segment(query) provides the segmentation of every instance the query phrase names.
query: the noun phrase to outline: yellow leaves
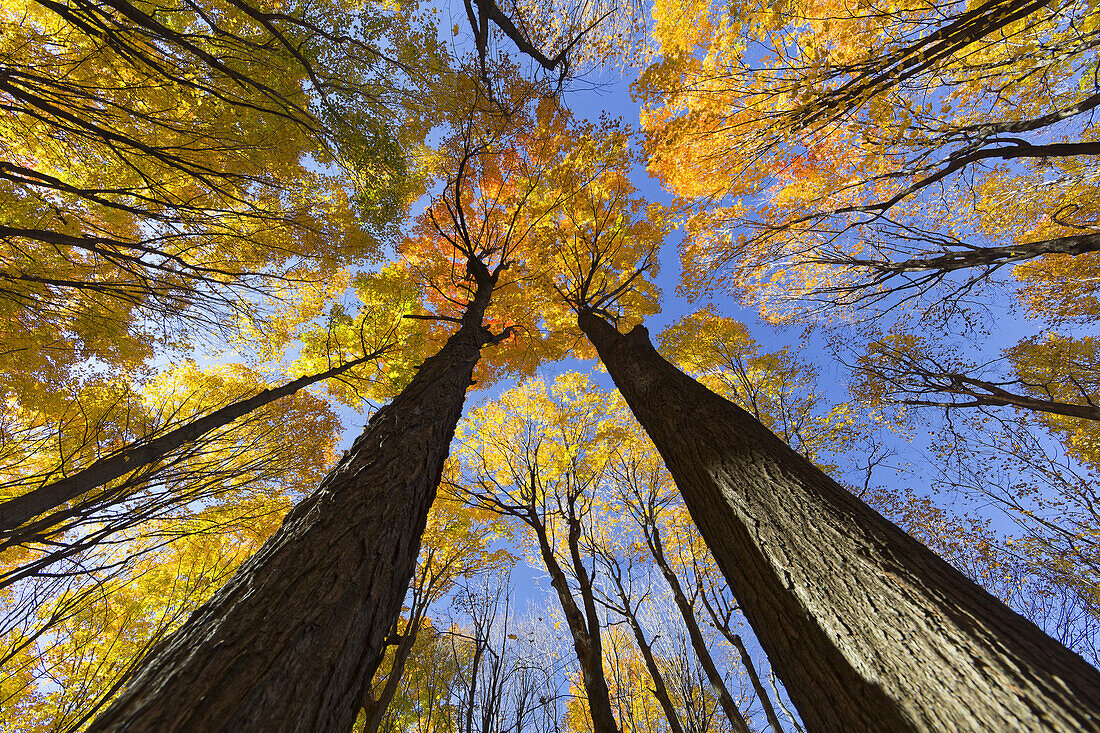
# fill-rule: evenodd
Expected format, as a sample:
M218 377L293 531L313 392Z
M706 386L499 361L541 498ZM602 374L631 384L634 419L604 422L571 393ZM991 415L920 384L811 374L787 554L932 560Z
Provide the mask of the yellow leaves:
M683 54L690 55L692 51L712 34L715 24L711 22L711 10L709 0L689 0L685 2L658 2L653 4L652 14L653 24L652 37L657 42L660 53L668 58Z
M1032 337L1007 350L1006 355L1015 369L1025 390L1039 399L1070 404L1092 404L1100 391L1100 371L1097 367L1100 350L1100 339L1093 337L1077 337L1049 334L1044 337ZM1062 440L1071 456L1096 470L1100 468L1100 426L1096 421L1048 413L1036 413L1035 419L1044 424Z
M255 537L226 530L220 534L192 535L156 550L154 540L146 543L151 550L123 571L71 590L43 610L44 617L51 613L61 613L61 623L49 634L31 641L30 645L5 666L5 673L16 672L14 677L5 676L3 692L11 695L0 714L0 723L6 730L45 731L71 727L91 702L108 692L146 647L182 622L189 612L206 600L241 562L257 548L266 535ZM0 649L8 650L12 635L0 641Z
M954 150L982 137L982 125L1038 118L1085 98L1077 83L1092 62L1086 49L1066 35L1065 16L1075 23L1097 23L1096 9L1065 6L1038 9L1026 19L976 35L958 54L937 56L926 37L933 26L946 33L963 6L937 10L909 1L870 5L809 0L729 6L685 0L663 0L654 7L663 53L643 72L634 90L641 97L649 168L681 201L699 206L685 218L690 238L683 248L684 288L693 294L721 290L759 308L766 319L783 322L796 299L837 284L838 276L812 260L819 251L855 253L860 234L887 230L887 246L901 247L892 226L929 231L929 249L935 249L938 235L970 242L976 225L994 240L1009 236L1025 242L1068 233L1050 223L1072 210L1073 225L1095 225L1097 181L1083 169L1044 175L1038 168L1010 177L971 165L964 184L957 174L889 207L886 225L873 208L853 215L852 209L884 201L937 169L933 161L959 157ZM1069 138L1093 139L1094 133L1078 120L1063 126ZM1067 156L1054 166L1088 167L1088 156ZM1014 172L1029 165L1012 162Z

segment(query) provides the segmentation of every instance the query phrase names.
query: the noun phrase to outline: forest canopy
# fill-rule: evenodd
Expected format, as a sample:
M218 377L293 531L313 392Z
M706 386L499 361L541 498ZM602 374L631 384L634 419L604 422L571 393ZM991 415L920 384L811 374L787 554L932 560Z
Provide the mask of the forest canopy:
M349 0L2 0L0 25L0 731L236 730L673 733L828 730L1094 730L1100 723L1100 324L1099 9L1081 0L908 3L472 0L459 4Z

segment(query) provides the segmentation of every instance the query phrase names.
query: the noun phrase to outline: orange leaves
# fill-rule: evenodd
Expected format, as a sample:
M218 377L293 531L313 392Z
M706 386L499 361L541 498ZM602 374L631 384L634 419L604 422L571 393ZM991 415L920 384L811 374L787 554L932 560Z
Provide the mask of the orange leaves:
M1030 172L1010 184L968 162L949 168L968 152L993 145L1000 124L1020 135L1003 143L1028 144L1033 130L1041 138L1050 122L1092 92L1075 88L1074 80L1088 68L1088 51L1066 34L1065 21L1095 23L1095 9L1010 2L978 9L956 4L933 10L919 3L901 2L882 7L825 0L727 6L670 0L655 7L662 53L634 85L643 102L650 170L681 199L696 206L687 217L689 240L683 251L684 284L691 293L723 290L759 307L765 319L788 319L781 302L830 293L837 280L814 261L823 249L829 258L859 253L862 238L883 241L883 248L937 249L941 239L973 240L976 228L994 239L1034 240L1058 235L1042 224L1055 211L1084 227L1095 218L1089 174L1074 169L1089 162L1086 156L1059 158L1053 165L1067 170L1059 179ZM1059 129L1090 139L1093 134L1077 119ZM664 19L709 19L682 30Z
M475 106L454 120L456 127L432 163L443 187L399 248L406 264L424 281L425 307L444 324L460 317L475 292L479 271L496 279L484 321L499 338L479 367L478 381L491 379L505 371L526 376L542 361L559 357L577 341L574 309L581 306L616 310L634 320L656 311L656 291L650 281L670 218L669 213L638 196L629 176L635 160L630 133L619 122L605 119L595 123L579 123L554 99L540 95L506 69L500 82L509 114L502 118Z

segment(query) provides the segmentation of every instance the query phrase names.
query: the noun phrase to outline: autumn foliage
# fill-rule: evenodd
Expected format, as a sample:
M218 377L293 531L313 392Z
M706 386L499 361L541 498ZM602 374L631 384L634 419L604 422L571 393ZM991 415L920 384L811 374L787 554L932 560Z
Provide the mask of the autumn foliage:
M991 616L1040 627L1030 661L1071 660L1061 722L1088 711L1092 668L1100 657L1100 451L1098 105L1100 10L1079 0L708 2L465 1L460 5L338 0L2 1L0 20L0 731L85 730L130 686L135 708L154 709L162 685L149 671L181 628L198 640L221 629L218 589L287 587L338 609L387 606L334 644L364 662L346 675L356 731L433 733L790 731L878 714L872 702L853 714L814 665L885 698L881 721L935 730L928 702L890 698L889 668L873 686L865 671L910 649L867 618L833 619L832 580L909 557L909 535L990 593ZM797 484L797 516L835 488L854 538L881 537L816 580L797 561L799 539L832 530L829 519L802 532L772 516L743 521L750 540L732 572L725 538L707 533ZM778 620L796 599L813 640L841 628L883 637L873 654L825 644L818 659L775 659L778 632L748 622L765 591L735 574L786 567L785 595L767 602ZM294 530L338 492L361 520L328 517L296 564ZM895 572L938 599L955 570L922 574L920 561ZM702 496L698 488L735 465L748 478ZM684 378L657 415L635 401ZM289 687L261 679L254 696L292 703ZM393 567L353 583L340 573L357 562ZM937 658L929 677L980 679ZM234 679L254 658L244 651L218 673ZM719 414L737 417L738 440L718 430ZM228 639L193 654L234 656ZM906 615L900 601L876 616ZM837 539L821 558L849 550Z

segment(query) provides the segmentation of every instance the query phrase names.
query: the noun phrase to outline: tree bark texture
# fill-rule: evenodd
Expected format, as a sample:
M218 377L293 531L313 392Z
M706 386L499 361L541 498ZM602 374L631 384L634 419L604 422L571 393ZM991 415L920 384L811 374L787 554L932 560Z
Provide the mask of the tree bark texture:
M264 732L343 733L351 728L383 653L385 638L397 617L416 564L421 536L481 347L488 340L481 324L488 293L473 302L460 328L436 355L426 360L408 386L391 403L378 411L346 454L317 490L289 513L280 528L209 601L194 612L184 625L153 651L126 691L88 728L88 733L147 731L151 733L223 731L227 733Z
M661 453L700 532L808 728L813 731L1100 731L1100 673L879 515L782 442L745 411L703 387L659 356L641 325L625 336L601 319L585 312L578 319L632 410Z

